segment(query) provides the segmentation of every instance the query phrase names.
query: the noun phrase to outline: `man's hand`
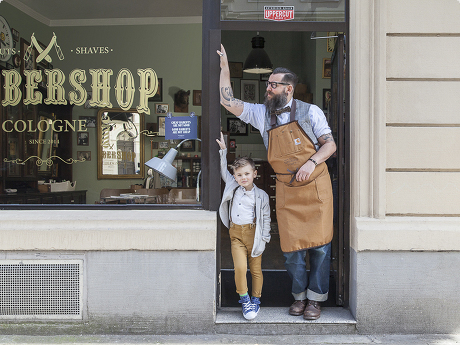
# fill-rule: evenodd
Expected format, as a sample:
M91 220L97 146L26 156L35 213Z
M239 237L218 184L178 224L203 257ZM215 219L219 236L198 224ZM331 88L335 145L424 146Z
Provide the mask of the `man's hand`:
M224 137L222 131L221 133L220 140L218 139L216 139L216 141L219 145L221 150L222 150L226 149L226 145Z
M299 181L299 182L308 180L311 175L315 169L315 165L312 161L308 160L298 171L296 175L296 180Z
M224 47L221 43L221 51L217 50L217 53L220 57L220 65L221 69L227 67L228 67L228 58Z

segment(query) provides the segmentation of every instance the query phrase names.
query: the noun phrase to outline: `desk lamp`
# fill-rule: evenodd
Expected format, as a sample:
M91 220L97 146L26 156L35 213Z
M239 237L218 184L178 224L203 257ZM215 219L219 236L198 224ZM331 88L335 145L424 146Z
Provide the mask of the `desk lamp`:
M172 161L173 162L178 152L178 148L186 141L195 140L202 141L197 138L195 139L185 139L180 142L175 148L171 148L162 159L155 157L145 163L147 166L170 180L175 181L177 174L177 168L172 165ZM199 201L199 179L201 175L201 169L197 177L196 200Z

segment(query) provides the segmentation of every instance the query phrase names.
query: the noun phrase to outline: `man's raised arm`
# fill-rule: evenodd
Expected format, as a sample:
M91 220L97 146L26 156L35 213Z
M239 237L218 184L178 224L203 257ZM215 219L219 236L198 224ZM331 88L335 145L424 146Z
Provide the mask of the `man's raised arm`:
M242 101L233 97L233 91L231 87L230 78L230 74L227 55L225 49L221 43L221 51L217 50L218 55L220 56L220 65L221 69L219 87L220 99L220 103L230 112L239 117L243 111L244 105L243 101Z

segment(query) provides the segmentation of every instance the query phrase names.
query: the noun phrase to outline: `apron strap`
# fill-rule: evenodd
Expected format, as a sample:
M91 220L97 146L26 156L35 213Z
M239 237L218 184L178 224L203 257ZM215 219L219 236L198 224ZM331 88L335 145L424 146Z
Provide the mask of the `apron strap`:
M296 104L295 98L294 100L293 98L292 103L290 115L290 122L296 121L295 120Z

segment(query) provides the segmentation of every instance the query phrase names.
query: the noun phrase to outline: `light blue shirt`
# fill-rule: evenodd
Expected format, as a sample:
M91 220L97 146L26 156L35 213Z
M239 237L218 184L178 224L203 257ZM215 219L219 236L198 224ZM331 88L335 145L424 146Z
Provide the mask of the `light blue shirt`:
M265 119L266 107L262 104L254 104L245 102L243 112L239 117L243 122L250 123L262 133L265 129ZM313 132L317 138L321 137L322 135L331 133L331 130L328 124L325 116L322 110L317 106L311 103L310 109L308 113ZM288 111L277 116L279 125L285 124L290 121L290 114ZM293 99L291 99L286 106L291 106Z

